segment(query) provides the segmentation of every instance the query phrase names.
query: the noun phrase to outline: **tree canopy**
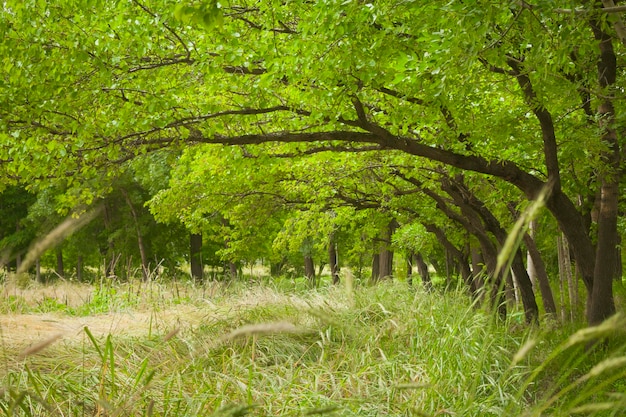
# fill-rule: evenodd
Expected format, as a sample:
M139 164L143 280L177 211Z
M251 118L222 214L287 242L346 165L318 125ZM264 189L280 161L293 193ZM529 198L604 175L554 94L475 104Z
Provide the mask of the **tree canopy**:
M511 224L509 208L548 190L546 205L569 242L588 293L588 321L595 324L614 313L612 287L616 274L622 159L623 50L626 39L621 9L610 0L600 2L572 1L430 2L385 0L376 2L346 1L208 1L200 2L71 0L55 3L32 1L5 1L0 12L1 55L4 74L0 79L0 184L65 181L66 186L80 188L72 203L91 203L134 159L164 148L181 153L169 189L152 201L158 216L176 216L193 228L224 204L233 223L263 218L262 211L314 209L321 213L343 206L383 211L391 218L405 216L406 224L419 217L427 227L439 227L444 206L451 205L446 215L480 238L481 227L497 249L499 228ZM480 207L489 207L501 224L495 225ZM257 227L275 230L269 223Z

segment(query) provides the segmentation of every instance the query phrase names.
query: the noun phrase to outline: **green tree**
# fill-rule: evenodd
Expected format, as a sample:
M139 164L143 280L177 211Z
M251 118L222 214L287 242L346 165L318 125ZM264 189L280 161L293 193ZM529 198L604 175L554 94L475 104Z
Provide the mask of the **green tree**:
M449 2L445 4L385 1L370 3L344 1L228 3L205 2L201 7L135 0L128 2L69 1L62 4L8 1L3 4L0 31L4 41L0 47L5 73L0 104L0 155L6 182L69 174L71 181L94 177L102 168L114 173L128 159L157 148L204 143L242 146L258 156L275 152L309 154L322 150L335 151L396 150L409 155L480 174L515 186L527 199L534 199L545 186L551 190L545 203L569 241L588 292L588 322L594 324L614 313L612 287L616 252L621 163L621 124L623 24L620 15L601 3L567 2L568 9L555 7L554 2ZM587 220L597 192L600 196L596 228Z

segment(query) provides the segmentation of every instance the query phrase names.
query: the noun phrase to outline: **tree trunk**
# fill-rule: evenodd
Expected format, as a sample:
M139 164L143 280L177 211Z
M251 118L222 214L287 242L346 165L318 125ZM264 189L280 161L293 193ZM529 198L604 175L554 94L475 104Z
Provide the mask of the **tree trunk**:
M38 256L35 262L35 267L36 281L40 283L43 283L43 278L41 272L41 262L39 257Z
M372 257L372 270L370 280L370 284L374 284L378 282L380 278L380 255L379 253L375 253Z
M432 291L432 283L428 269L428 266L422 257L421 253L417 252L414 256L415 261L417 265L418 271L425 289L428 291Z
M534 243L535 232L537 228L537 220L533 218L528 225L529 229L528 233L524 237L524 241L527 247L527 268L528 274L534 289L537 287L537 271L534 261L533 256L528 248L528 241L527 237Z
M453 198L455 202L466 216L471 219L474 215L474 213L482 219L485 229L491 233L497 240L501 247L504 247L508 234L498 220L482 201L475 196L467 187L463 182L462 176L458 176L453 181L450 177L443 180L443 189ZM515 275L523 304L527 322L533 322L538 320L538 308L530 279L523 261L521 250L519 248L514 252L508 256L513 256L511 266L514 275ZM507 286L509 295L509 299L514 299L514 295L510 293L514 286L511 280Z
M65 277L64 268L63 256L62 249L59 245L56 248L56 273L60 278L64 278Z
M598 82L602 92L607 91L602 97L597 113L603 141L609 147L602 155L605 165L601 168L599 177L601 181L600 209L598 215L598 232L591 300L587 317L589 325L597 325L615 313L615 308L613 294L613 282L615 277L616 249L618 242L618 228L617 230L619 190L621 167L620 147L617 132L614 127L615 117L615 111L611 98L610 88L615 84L617 75L617 59L613 46L613 37L602 30L601 23L592 18L590 21L599 49L598 73L599 77Z
M615 313L615 306L613 300L613 284L616 264L617 228L619 185L619 179L613 178L602 180L601 208L599 213L598 232L598 238L593 290L591 304L591 310L588 315L588 321L590 325L597 325ZM618 173L613 173L612 177L618 177Z
M544 309L547 314L556 314L556 307L553 294L550 285L544 262L533 238L528 234L524 234L524 241L528 252L528 256L532 263L532 265L536 279L542 298Z
M449 241L442 229L433 224L423 223L423 224L427 231L434 234L442 247L454 257L459 267L462 278L467 285L471 295L475 297L477 293L477 289L474 281L471 275L467 254L462 251Z
M270 275L273 277L277 277L280 275L283 268L285 264L285 260L284 258L277 262L270 262Z
M149 279L149 264L147 255L139 222L137 213L135 208L131 200L129 195L126 190L122 188L121 191L130 210L131 215L133 219L134 224L137 237L137 242L141 260L142 277L145 282Z
M387 248L383 248L380 253L379 259L380 261L380 274L379 272L380 279L387 279L393 277L393 257L394 253Z
M413 261L414 253L410 251L406 257L407 278L407 283L411 288L413 285Z
M572 285L573 280L572 277L571 263L569 247L567 240L564 235L557 237L557 249L559 268L559 275L562 307L561 308L561 317L564 322L567 320L568 303L569 305L569 319L573 322L576 316L576 311L578 307L576 303L577 297L574 296ZM566 294L569 304L566 300Z
M395 219L392 219L389 223L384 233L382 240L382 246L380 252L380 279L385 279L393 277L393 258L394 254L392 250L391 251L392 236L395 230L399 226Z
M228 262L229 270L229 279L237 279L238 275L238 268L237 263L230 261Z
M305 275L309 280L310 283L313 288L315 288L317 284L316 280L316 276L314 263L313 259L311 255L305 255L304 258Z
M83 281L83 259L82 255L78 255L76 265L76 273L78 283Z
M452 272L453 268L449 251L446 249L444 249L445 257L445 261L446 281L446 286L451 282L452 278Z
M203 272L202 249L202 235L199 233L191 233L190 236L190 261L191 273L192 279L200 283L203 279Z
M329 239L328 252L328 257L330 269L331 279L332 277L332 283L336 285L340 282L339 271L338 258L337 249L337 245L335 241L335 232L331 232Z
M113 239L109 238L107 241L107 248L104 254L104 272L106 277L112 277L116 276L116 268L119 257L115 252L115 244ZM103 212L103 220L107 236L111 236L112 231L111 222L111 212L110 204L105 201Z

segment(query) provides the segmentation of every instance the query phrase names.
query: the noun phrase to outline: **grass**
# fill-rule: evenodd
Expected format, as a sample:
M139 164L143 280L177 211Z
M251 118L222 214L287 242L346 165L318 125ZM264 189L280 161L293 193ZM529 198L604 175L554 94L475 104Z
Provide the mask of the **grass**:
M200 287L189 284L109 284L94 288L82 305L49 300L38 306L39 296L27 297L14 293L2 301L2 311L38 312L49 308L60 317L125 310L150 310L156 321L177 305L192 305L204 313L174 327L163 326L138 334L97 334L86 327L78 339L48 340L25 349L4 343L0 363L0 411L7 416L393 416L561 416L578 415L617 416L625 413L626 344L616 340L590 350L588 343L625 326L620 316L599 329L578 331L557 328L525 329L514 322L495 324L487 314L472 307L462 292L428 293L388 281L372 288L360 287L350 293L334 286L309 291L282 281L274 286L250 284Z

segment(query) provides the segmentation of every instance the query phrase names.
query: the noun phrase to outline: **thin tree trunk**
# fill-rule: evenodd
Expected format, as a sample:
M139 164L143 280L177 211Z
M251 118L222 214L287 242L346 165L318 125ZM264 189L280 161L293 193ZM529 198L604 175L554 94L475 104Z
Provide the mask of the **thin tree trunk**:
M477 293L477 289L469 267L468 255L459 249L448 240L443 230L435 225L427 223L423 223L423 224L427 231L434 234L439 242L445 250L452 254L458 264L461 275L462 278L467 285L472 297L476 297Z
M422 257L421 253L417 252L414 256L415 261L417 265L418 271L425 289L428 291L432 291L432 283L428 269L428 266Z
M190 236L190 262L191 274L192 278L197 282L201 282L203 279L203 272L202 249L202 235L199 233L191 233Z
M39 257L38 256L35 262L35 267L36 281L42 283L43 281L41 271L41 262Z
M409 252L407 256L406 257L407 277L407 283L411 288L413 285L413 265L412 261L414 256L414 252Z
M56 249L56 273L60 278L64 278L65 276L64 269L63 254L61 246L57 246Z
M538 274L534 259L530 249L528 249L528 242L527 235L532 241L534 246L534 240L535 234L537 227L537 220L533 219L529 224L529 229L528 234L524 236L524 241L527 247L527 268L528 274L534 289L537 287L538 282L537 274Z
M561 295L561 317L564 322L567 320L567 301L569 302L570 320L573 320L577 306L573 302L572 294L569 290L572 279L571 262L568 242L564 235L560 235L557 239L558 260L559 266L560 287ZM567 300L565 298L566 292L568 296Z
M83 281L83 259L82 255L78 255L76 265L76 273L78 283Z
M149 263L145 247L143 240L143 235L139 224L138 217L137 213L129 195L126 190L122 188L121 191L124 197L129 208L134 222L137 238L137 242L141 260L142 277L145 282L149 279Z
M22 261L22 258L20 253L18 252L15 259L16 269L16 271L20 269ZM17 234L20 230L20 223L19 219L16 223L16 232Z
M331 279L332 277L332 283L336 285L340 282L339 274L339 270L337 249L337 245L335 241L335 234L336 233L332 232L329 237L328 253L328 257L330 269Z
M524 240L528 253L528 257L532 262L536 284L538 285L542 298L544 309L547 314L556 314L556 307L552 290L550 286L549 280L543 260L534 240L529 234L524 234Z
M380 279L385 279L393 277L393 258L394 254L391 248L391 244L392 236L398 224L395 219L390 221L387 227L383 236L382 247L380 253Z
M317 284L316 281L316 276L314 262L312 256L308 255L305 255L304 258L305 276L309 279L311 286L315 288Z

